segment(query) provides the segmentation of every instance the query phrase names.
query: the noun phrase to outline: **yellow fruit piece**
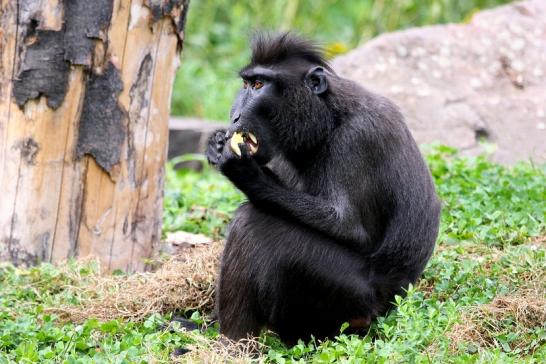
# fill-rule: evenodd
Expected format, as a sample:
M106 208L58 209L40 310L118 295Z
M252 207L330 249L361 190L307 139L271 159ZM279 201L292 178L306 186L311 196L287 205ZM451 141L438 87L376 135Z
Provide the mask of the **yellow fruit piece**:
M244 140L243 133L235 132L232 137L230 141L230 145L231 149L237 156L241 157L241 151L239 145L239 144L244 143Z

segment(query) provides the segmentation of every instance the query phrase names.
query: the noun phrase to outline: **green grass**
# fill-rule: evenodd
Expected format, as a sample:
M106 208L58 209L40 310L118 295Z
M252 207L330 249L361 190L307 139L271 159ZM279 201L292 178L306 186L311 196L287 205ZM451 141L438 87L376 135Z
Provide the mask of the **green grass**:
M448 147L438 147L433 153L428 154L428 161L437 187L437 191L443 201L443 209L440 241L448 244L466 241L497 246L515 245L523 242L530 237L536 237L543 231L546 223L546 193L544 168L536 167L528 163L521 163L511 168L491 163L484 157L466 159L456 157L456 150Z
M342 334L327 342L301 342L293 348L285 348L270 334L261 338L265 345L262 360L275 363L505 363L546 363L546 324L542 321L529 326L513 311L501 312L500 316L472 315L499 297L512 297L523 304L530 289L543 298L546 293L546 251L544 242L533 242L534 238L546 235L546 166L540 167L525 162L509 168L490 163L484 158L460 158L451 148L438 147L427 150L427 158L444 206L438 247L417 287L409 290L407 297L396 299L397 309L374 323L368 335L361 337ZM57 267L47 264L28 269L18 269L8 265L0 265L0 363L128 363L167 362L174 348L195 340L180 332L161 330L161 325L169 318L155 314L142 323L132 323L116 320L101 322L91 318L82 324L63 324L50 309L63 304L79 304L82 292L74 289L96 270L96 266L72 263L64 267ZM209 169L201 173L175 170L168 168L164 230L171 231L182 227L191 231L221 236L226 222L243 197L220 175ZM455 335L458 327L477 325L486 339L485 344L469 337ZM216 335L213 328L208 336Z
M226 120L234 96L240 84L237 72L249 58L248 39L252 32L259 29L278 31L293 30L310 37L325 46L329 57L344 52L363 43L380 33L429 24L465 21L477 10L507 3L509 0L425 0L421 1L409 0L332 0L310 1L288 0L270 0L214 1L196 0L191 2L182 57L182 63L175 82L172 103L172 113L176 115L188 115L220 120Z
M56 316L45 312L44 307L55 307L61 303L78 303L79 297L71 292L70 287L79 283L72 278L77 276L83 279L97 267L73 264L62 270L47 263L37 267L23 270L7 265L0 266L0 363L112 363L147 362L154 360L167 361L170 347L180 344L184 337L156 329L163 319L157 315L152 315L143 323L123 323L118 321L100 322L91 318L81 325L71 324L59 325Z
M207 166L202 173L197 173L191 170L175 170L171 167L178 162L183 161L186 157L173 159L168 165L166 171L166 180L164 210L164 232L180 230L196 233L200 233L217 238L222 235L233 211L243 201L244 197L242 193L234 188L232 184L226 179L220 178L218 174ZM194 157L204 162L204 157Z

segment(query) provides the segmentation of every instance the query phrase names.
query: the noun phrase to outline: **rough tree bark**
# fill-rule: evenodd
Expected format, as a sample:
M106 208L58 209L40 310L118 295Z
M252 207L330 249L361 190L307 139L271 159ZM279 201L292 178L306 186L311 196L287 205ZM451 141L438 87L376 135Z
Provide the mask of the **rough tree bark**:
M160 238L164 166L167 149L169 107L173 82L183 39L183 31L189 0L0 0L0 260L10 261L17 265L31 265L43 261L55 262L71 257L98 256L108 269L140 270L145 266L144 258L149 257L157 246Z

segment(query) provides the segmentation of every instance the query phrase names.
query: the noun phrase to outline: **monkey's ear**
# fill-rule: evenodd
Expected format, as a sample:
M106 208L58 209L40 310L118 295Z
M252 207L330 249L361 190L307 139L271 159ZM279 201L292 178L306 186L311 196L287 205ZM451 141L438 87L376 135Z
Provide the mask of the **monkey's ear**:
M315 94L319 95L325 92L328 88L328 84L325 72L323 68L318 66L309 70L305 77L304 82L311 90Z

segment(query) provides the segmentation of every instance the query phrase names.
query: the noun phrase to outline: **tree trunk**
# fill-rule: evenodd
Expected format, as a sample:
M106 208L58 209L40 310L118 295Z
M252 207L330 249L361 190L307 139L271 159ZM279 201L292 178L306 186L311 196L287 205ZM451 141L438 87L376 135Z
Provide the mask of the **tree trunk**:
M71 257L98 256L106 269L141 270L160 241L164 167L167 149L168 125L171 91L182 43L188 0L0 0L0 260L8 260L17 265L32 265L42 261L55 262Z

